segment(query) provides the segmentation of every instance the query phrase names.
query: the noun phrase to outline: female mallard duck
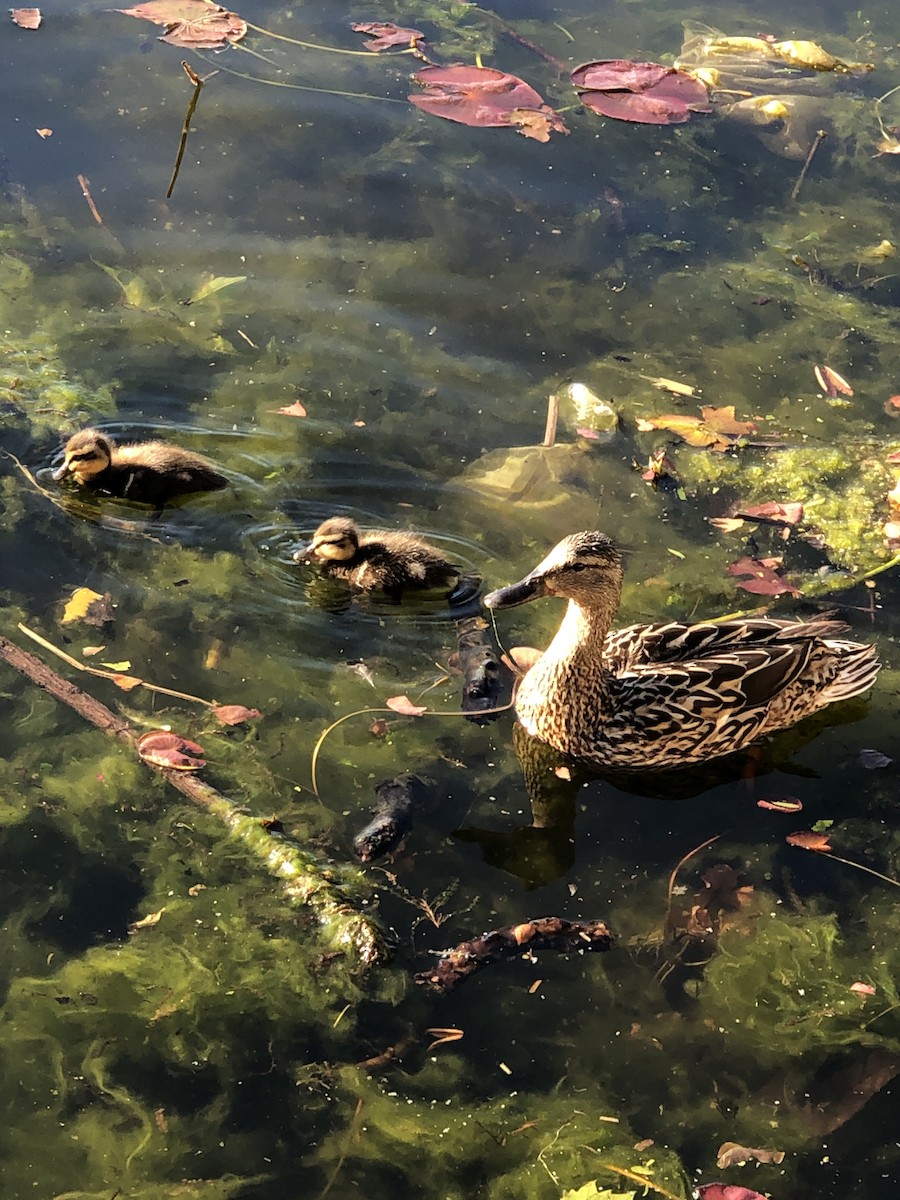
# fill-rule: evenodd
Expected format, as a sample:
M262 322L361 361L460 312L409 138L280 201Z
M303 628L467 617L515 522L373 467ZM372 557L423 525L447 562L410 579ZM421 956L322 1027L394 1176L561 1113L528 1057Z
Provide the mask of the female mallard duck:
M320 566L327 575L344 580L353 587L365 591L381 591L397 599L405 590L452 589L460 580L460 568L450 562L435 548L419 537L410 533L376 530L361 534L353 520L345 517L333 517L322 523L315 532L309 544L295 552L293 561L302 562L310 561Z
M520 582L490 593L483 601L491 610L511 607L549 594L567 598L569 606L552 643L520 682L515 711L526 731L562 752L603 766L628 770L688 765L737 751L765 735L786 728L831 703L857 695L871 686L879 669L875 647L841 639L845 624L822 618L803 623L774 619L733 620L717 623L636 625L609 632L623 586L621 556L613 541L599 532L581 532L564 538L531 573Z
M74 434L65 445L63 464L53 472L53 479L59 481L70 476L80 485L117 497L161 507L166 501L178 495L222 488L229 482L207 459L175 445L159 441L140 442L117 446L97 429L89 428Z

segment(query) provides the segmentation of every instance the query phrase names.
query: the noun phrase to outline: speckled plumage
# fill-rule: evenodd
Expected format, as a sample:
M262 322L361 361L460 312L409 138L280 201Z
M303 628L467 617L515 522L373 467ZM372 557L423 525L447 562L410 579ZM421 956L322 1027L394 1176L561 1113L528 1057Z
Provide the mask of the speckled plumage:
M315 562L327 575L346 581L350 586L366 592L381 591L395 597L409 590L452 589L459 580L460 568L450 562L434 547L416 535L404 532L376 530L361 533L351 518L335 517L322 523L315 532L308 546L294 553L294 560Z
M160 507L169 500L179 495L222 488L228 483L211 462L199 455L170 443L153 441L116 446L106 435L95 429L85 429L73 435L66 444L63 464L52 473L55 480L71 477L80 485L113 496Z
M621 595L622 573L620 553L609 538L594 531L565 537L523 581L485 596L487 608L505 608L548 594L568 598L568 608L552 643L520 683L515 708L525 730L564 753L608 767L625 769L666 768L698 763L739 750L767 734L784 729L833 702L855 696L871 686L879 669L875 647L840 638L847 626L828 619L795 622L773 619L745 619L719 623L635 625L609 632Z

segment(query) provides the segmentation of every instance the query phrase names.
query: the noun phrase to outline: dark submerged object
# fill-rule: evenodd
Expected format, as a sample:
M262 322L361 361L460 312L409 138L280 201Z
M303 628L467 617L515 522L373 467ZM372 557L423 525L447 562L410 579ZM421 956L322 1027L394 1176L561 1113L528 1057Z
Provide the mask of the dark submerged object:
M308 545L297 550L293 556L295 562L312 562L321 568L325 574L344 580L352 587L367 592L380 590L396 600L407 590L454 589L460 582L460 567L447 560L441 552L416 535L404 532L377 530L361 533L353 520L346 517L332 517L319 526Z
M53 480L60 481L70 477L81 486L113 496L159 508L169 500L180 495L223 488L229 482L208 459L176 445L160 441L130 443L118 446L99 430L91 428L75 433L65 445L63 464L53 472Z
M416 809L429 799L428 785L423 779L411 772L406 772L396 777L379 783L375 789L378 802L373 811L372 820L354 837L354 851L361 862L366 863L389 853L398 846L412 827Z
M675 622L610 629L620 600L623 573L620 552L610 538L594 530L565 537L526 578L485 597L485 607L499 610L550 594L568 599L568 609L551 644L522 680L516 699L517 714L527 732L564 753L605 768L640 770L678 767L730 754L795 723L831 704L860 694L873 684L879 668L875 647L840 638L847 625L824 617L802 622L773 619L750 619L690 624Z

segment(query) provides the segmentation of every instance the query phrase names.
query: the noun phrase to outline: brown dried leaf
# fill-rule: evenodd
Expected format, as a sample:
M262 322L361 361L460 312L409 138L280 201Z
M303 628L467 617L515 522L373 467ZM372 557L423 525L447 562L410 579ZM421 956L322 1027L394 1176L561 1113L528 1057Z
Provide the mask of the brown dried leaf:
M724 406L720 407L702 406L701 412L704 425L709 429L717 433L735 436L744 436L757 431L757 425L752 421L741 421L736 419L734 406Z
M756 505L742 505L735 506L735 517L744 518L777 524L796 525L802 520L804 513L804 506L798 502L792 502L785 504L771 501Z
M141 678L119 673L115 673L109 676L113 683L122 690L127 692L142 684Z
M192 756L197 753L203 753L202 747L191 741L169 731L157 730L147 732L137 740L136 747L139 757L146 762L163 767L190 771L197 770L206 765L204 760Z
M725 1142L720 1147L717 1153L717 1168L723 1169L753 1160L763 1163L769 1163L780 1164L784 1159L785 1155L784 1151L759 1148L748 1148L734 1142Z
M162 916L166 909L164 907L157 912L148 914L147 916L130 924L127 932L131 935L141 930L154 927L160 922Z
M229 726L240 724L250 720L258 719L262 715L260 711L254 708L248 708L242 705L215 705L211 710L220 723Z
M835 371L826 365L816 365L814 369L815 378L821 388L829 397L834 398L841 394L852 397L855 393L848 381Z
M735 532L739 530L743 527L744 523L743 519L735 517L723 517L721 518L707 518L708 523L722 532L727 534Z
M115 11L167 27L166 33L159 39L169 44L189 49L220 49L243 38L247 31L247 24L242 18L218 5L199 0L148 0L129 9Z
M10 10L11 16L14 22L21 28L29 30L36 30L40 26L42 19L42 15L39 8L19 8Z
M364 43L365 49L375 52L396 47L417 48L417 43L423 40L425 35L420 31L412 28L404 28L392 23L371 22L369 23L355 23L351 27L353 31L369 35L369 39Z
M810 831L798 831L786 836L785 840L788 844L813 851L828 853L832 850L829 841L829 835Z
M417 705L413 702L405 695L401 695L389 698L385 702L386 706L394 711L406 716L419 717L427 711L427 707Z

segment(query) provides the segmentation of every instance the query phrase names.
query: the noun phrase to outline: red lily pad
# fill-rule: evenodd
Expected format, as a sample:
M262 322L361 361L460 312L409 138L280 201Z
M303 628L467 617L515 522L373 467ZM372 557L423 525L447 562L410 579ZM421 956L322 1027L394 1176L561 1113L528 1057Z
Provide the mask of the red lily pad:
M248 708L242 705L217 705L212 708L213 714L220 723L231 726L260 718L261 714L260 710L253 708Z
M247 24L242 18L218 5L207 3L203 0L148 0L129 9L115 11L167 27L165 34L159 39L169 44L188 49L220 49L243 38L247 32Z
M569 133L564 123L533 88L520 78L492 68L460 65L426 67L415 74L412 80L426 89L425 95L409 95L410 102L422 110L451 121L475 127L515 126L524 136L544 142L548 141L551 132Z
M355 23L350 27L356 32L369 35L369 39L364 43L365 49L375 52L400 46L406 48L417 48L418 42L424 40L424 35L420 30L400 27L393 23L385 22L371 22L369 23Z
M660 64L622 60L606 60L581 65L572 72L571 78L574 86L581 91L580 100L588 109L615 119L639 123L660 124L685 123L694 112L711 112L706 86L686 72Z

